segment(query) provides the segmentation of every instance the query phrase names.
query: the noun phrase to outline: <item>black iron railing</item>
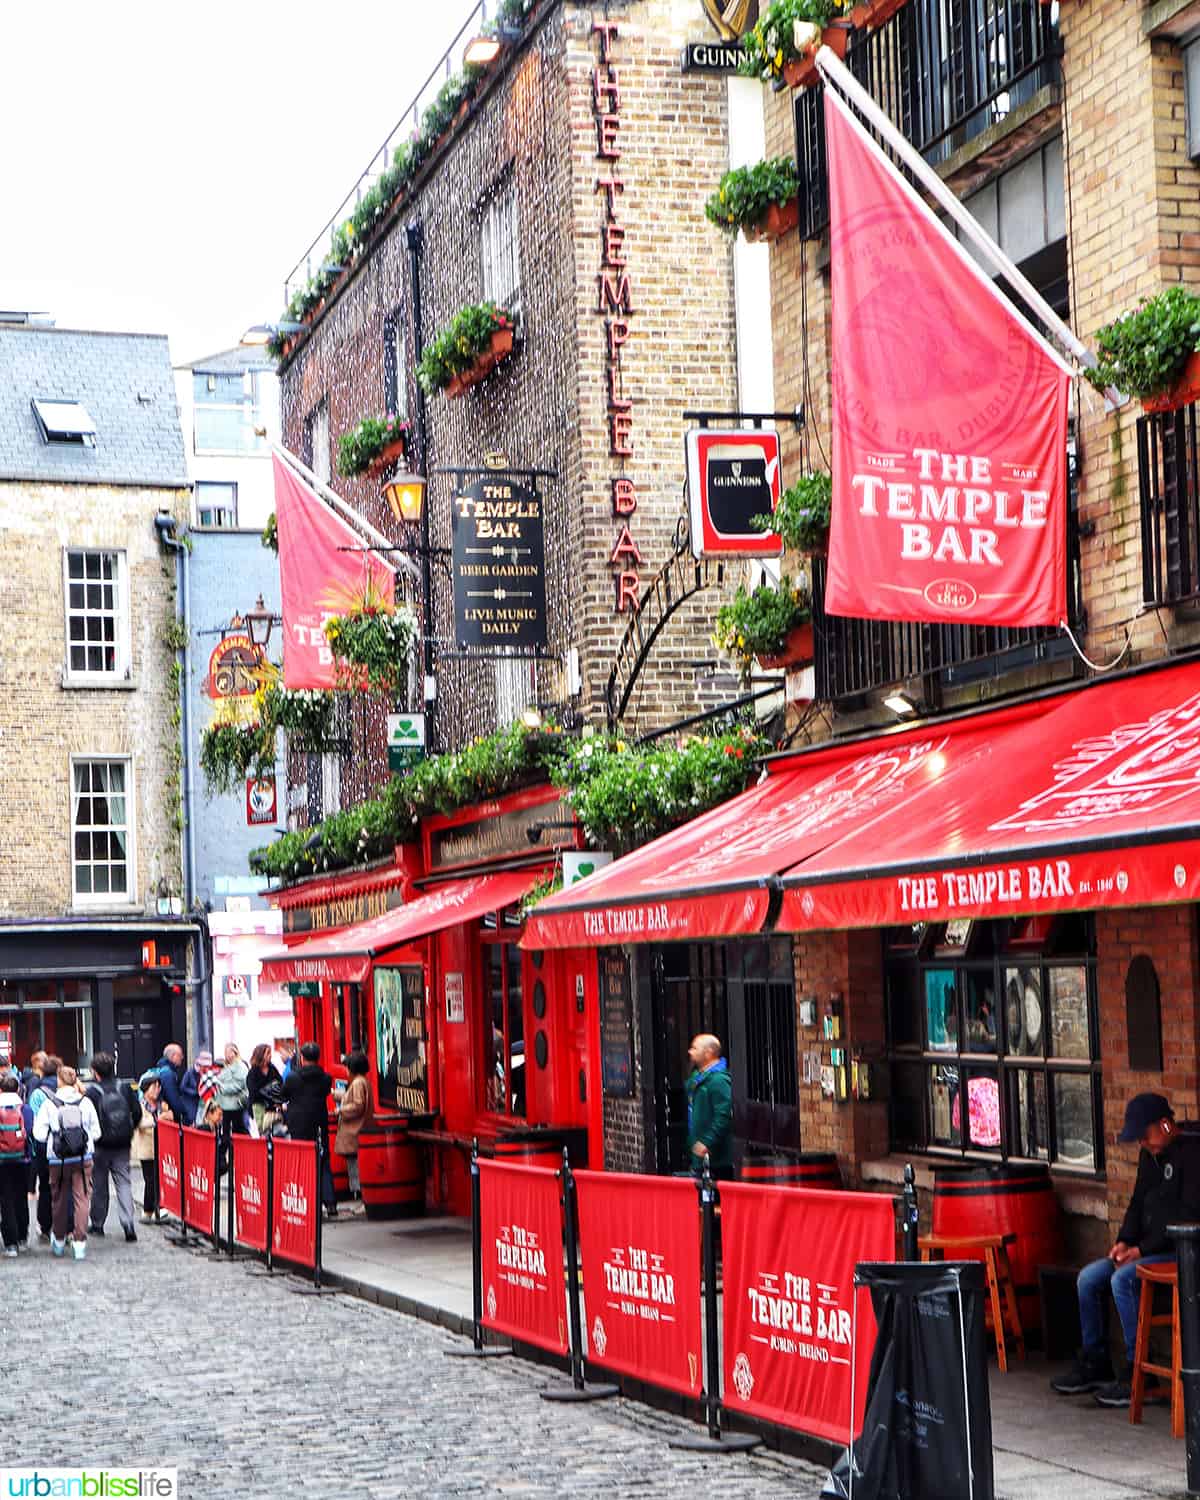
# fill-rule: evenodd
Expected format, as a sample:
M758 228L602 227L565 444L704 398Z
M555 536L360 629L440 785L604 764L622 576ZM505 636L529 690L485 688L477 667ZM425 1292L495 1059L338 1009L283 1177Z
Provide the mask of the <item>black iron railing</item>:
M1200 452L1196 403L1173 410L1140 418L1137 428L1142 563L1144 600L1149 604L1162 605L1200 599Z
M1051 7L1036 0L912 0L877 31L854 31L845 63L906 138L934 165L944 160L962 145L1004 119L1048 85L1058 81L1059 42ZM800 192L800 233L803 238L816 238L829 222L822 88L797 92L794 108Z

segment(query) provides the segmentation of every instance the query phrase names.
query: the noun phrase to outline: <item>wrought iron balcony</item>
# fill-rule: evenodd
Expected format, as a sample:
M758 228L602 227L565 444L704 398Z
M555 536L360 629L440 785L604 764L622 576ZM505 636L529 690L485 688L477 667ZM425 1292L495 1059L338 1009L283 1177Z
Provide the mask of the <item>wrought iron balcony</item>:
M1152 606L1200 601L1200 452L1196 403L1138 419L1137 434L1143 585L1143 599Z
M875 31L855 30L846 59L847 66L909 140L933 164L943 161L962 145L1004 119L1047 85L1058 82L1060 49L1051 7L1036 0L911 0L893 18ZM803 239L819 237L829 220L822 88L799 91L794 106L800 193L800 233Z

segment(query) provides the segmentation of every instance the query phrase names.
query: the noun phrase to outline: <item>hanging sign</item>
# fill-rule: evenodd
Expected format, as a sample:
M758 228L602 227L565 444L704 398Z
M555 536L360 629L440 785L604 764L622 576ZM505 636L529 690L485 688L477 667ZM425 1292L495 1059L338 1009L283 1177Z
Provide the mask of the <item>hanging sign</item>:
M563 887L568 888L575 885L600 869L610 865L613 861L614 855L608 851L587 850L583 851L563 850L562 858Z
M245 633L231 633L222 637L210 654L208 671L204 686L205 693L217 706L213 716L213 723L238 725L254 723L256 719L253 697L260 684L264 663L263 651Z
M260 777L248 777L246 783L246 820L249 827L274 825L277 818L277 803L276 780L274 772Z
M389 770L394 772L406 769L426 758L426 721L423 712L387 715L387 750Z
M484 1325L503 1334L563 1354L568 1351L564 1287L561 1191L556 1170L480 1160L480 1205Z
M547 639L544 566L543 498L538 494L497 471L480 478L455 495L452 506L452 546L455 638L459 648L501 652L509 650L536 651L545 647Z
M685 443L692 551L696 557L780 556L783 542L775 532L756 529L751 523L754 516L773 515L781 494L779 433L772 431L738 429L726 430L692 429L685 435Z
M1067 421L1070 378L1067 367L976 265L897 172L830 87L825 89L825 115L831 212L833 496L825 607L828 614L885 619L1024 626L1057 624L1066 618Z

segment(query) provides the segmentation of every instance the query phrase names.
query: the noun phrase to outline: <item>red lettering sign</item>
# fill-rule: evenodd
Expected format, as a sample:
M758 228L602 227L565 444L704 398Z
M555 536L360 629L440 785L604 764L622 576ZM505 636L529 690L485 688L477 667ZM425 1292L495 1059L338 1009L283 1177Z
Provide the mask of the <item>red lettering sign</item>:
M182 1216L184 1223L206 1236L214 1233L214 1217L216 1197L217 1138L215 1132L183 1126L183 1203Z
M563 1258L563 1231L559 1174L553 1170L480 1160L483 1324L511 1337L564 1354L568 1351Z
M267 1141L235 1133L232 1137L232 1168L234 1181L235 1227L234 1235L237 1243L264 1253L268 1247L267 1223L268 1183Z
M317 1217L319 1210L315 1142L275 1139L273 1145L273 1255L279 1258L312 1267L316 1262Z
M827 88L825 102L831 208L833 499L825 607L832 614L888 619L1020 625L1057 624L1066 618L1066 442L1070 377L1067 367L963 250L889 163L842 103Z
M574 1173L579 1207L579 1230L588 1358L610 1368L688 1395L699 1396L703 1374L700 1285L700 1216L696 1183L690 1180L584 1171Z
M180 1131L177 1124L158 1122L156 1126L158 1169L159 1206L162 1211L182 1220L182 1203L180 1141Z
M721 1184L724 1293L723 1354L725 1405L841 1444L849 1440L851 1420L852 1355L857 1363L853 1436L860 1432L876 1328L868 1294L857 1293L857 1327L853 1270L858 1261L891 1261L894 1257L894 1211L891 1199L882 1195Z

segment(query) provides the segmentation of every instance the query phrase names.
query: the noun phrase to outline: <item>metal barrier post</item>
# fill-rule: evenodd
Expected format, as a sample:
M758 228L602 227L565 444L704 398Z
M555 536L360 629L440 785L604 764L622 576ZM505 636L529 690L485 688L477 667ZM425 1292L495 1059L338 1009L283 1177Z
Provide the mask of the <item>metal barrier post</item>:
M324 1178L324 1155L321 1129L318 1127L315 1145L317 1188L316 1221L316 1231L313 1276L314 1287L319 1290L321 1285L321 1265L323 1238L322 1221Z
M274 1198L273 1188L274 1180L273 1136L267 1136L267 1243L266 1262L268 1274L273 1273L273 1240Z
M619 1386L608 1383L596 1383L588 1387L585 1382L585 1364L580 1309L580 1277L578 1255L578 1211L573 1174L570 1170L568 1148L563 1146L563 1162L559 1177L562 1187L562 1203L564 1211L564 1241L566 1254L568 1310L572 1385L547 1387L540 1392L542 1399L557 1402L573 1402L598 1400L619 1394Z
M233 1258L235 1251L235 1237L234 1228L235 1208L234 1135L231 1129L230 1134L227 1177L227 1230L228 1254Z
M180 1122L178 1126L179 1136L180 1193L180 1221L181 1231L179 1236L174 1240L175 1244L186 1248L191 1243L188 1239L188 1227L185 1215L186 1209L187 1174L185 1154L186 1145L183 1126Z
M511 1348L495 1345L484 1345L483 1337L481 1188L478 1160L478 1138L472 1140L470 1168L472 1217L473 1307L472 1334L472 1347L444 1350L448 1357L496 1357L511 1354Z
M1178 1265L1178 1286L1181 1356L1181 1378L1185 1415L1187 1493L1189 1497L1200 1496L1200 1223L1169 1225L1167 1232L1176 1242Z
M904 1171L904 1183L902 1196L903 1206L903 1254L906 1261L919 1261L918 1235L919 1211L914 1170L911 1163L906 1163Z

